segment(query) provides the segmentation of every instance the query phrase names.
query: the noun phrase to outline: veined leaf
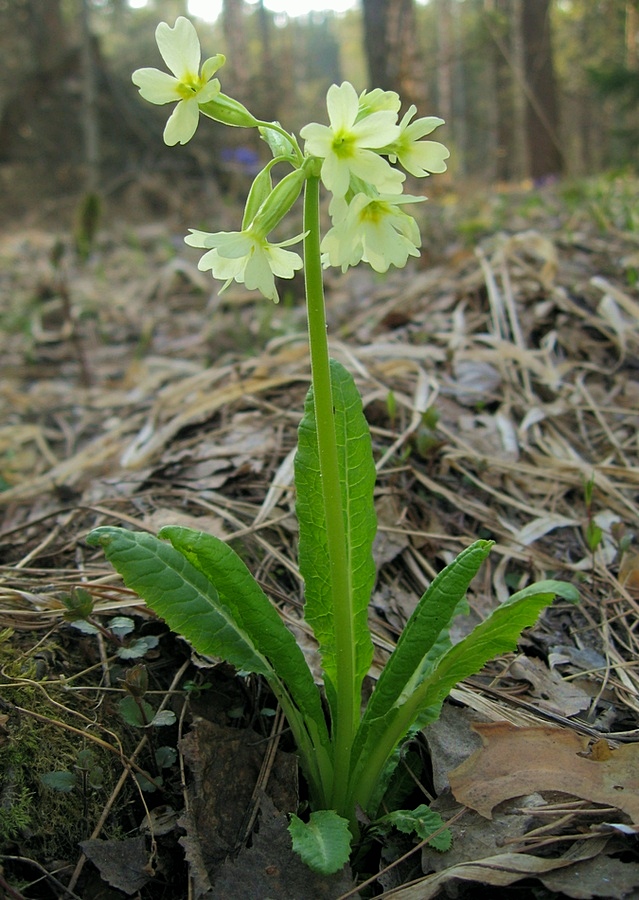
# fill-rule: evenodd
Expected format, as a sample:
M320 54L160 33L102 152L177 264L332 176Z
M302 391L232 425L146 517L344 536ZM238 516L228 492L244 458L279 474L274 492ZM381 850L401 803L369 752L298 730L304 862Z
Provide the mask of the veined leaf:
M560 581L543 581L523 589L498 607L468 635L446 653L428 677L418 688L413 696L407 701L407 705L414 705L417 709L423 704L428 705L446 697L452 688L465 678L477 672L492 658L515 648L522 631L536 622L541 611L558 596L574 602L578 595L574 586Z
M354 798L365 809L376 788L376 782L391 753L423 711L437 708L457 683L480 670L488 660L515 647L522 631L535 623L541 611L558 595L573 602L578 595L573 586L560 581L544 581L530 586L519 592L497 608L465 638L447 651L417 686L410 696L400 692L394 706L388 709L378 718L368 721L352 781Z
M381 674L367 707L362 723L365 728L366 723L383 715L396 704L403 693L412 693L426 673L433 668L437 660L449 647L448 632L451 622L455 616L472 580L489 553L494 542L481 540L474 543L459 554L456 559L436 576L422 597L402 632L395 648Z
M356 737L353 755L353 783L357 783L360 777L365 777L371 728L377 735L384 721L393 722L397 715L396 709L402 696L410 695L450 647L449 626L460 610L470 583L493 546L490 541L477 541L460 553L456 559L438 574L422 597L402 632L395 648L384 668L366 708ZM400 757L392 749L377 776L377 784L368 791L367 812L374 814ZM423 727L439 718L442 701L422 707L415 721L408 725Z
M122 576L126 585L137 593L166 621L170 628L185 637L199 653L223 658L236 667L245 671L268 676L274 674L269 662L256 646L253 639L234 618L230 610L222 605L214 585L182 554L171 545L145 532L133 532L120 528L103 525L86 536L89 544L102 546L107 558Z
M328 735L319 692L302 651L294 637L282 621L277 611L253 577L243 561L228 544L213 536L180 526L166 526L160 530L158 538L165 538L215 585L221 604L230 610L235 620L252 638L256 647L268 660L279 677L286 685L291 696L304 717L313 721L316 727L316 734L324 745L328 746Z
M48 787L60 792L68 793L74 790L78 785L78 779L75 773L63 770L45 773L40 776L40 780Z
M309 822L305 823L296 816L292 816L288 829L291 836L294 850L311 869L323 875L329 875L341 870L348 860L350 853L350 844L352 839L347 820L340 816L333 810L320 810L310 814Z
M367 623L368 607L375 576L372 548L376 527L373 493L376 478L369 428L363 413L361 399L350 373L336 361L331 360L331 377L339 460L339 472L349 577L348 596L333 597L331 587L330 568L315 416L312 389L307 396L304 416L299 428L299 441L295 464L295 479L297 491L297 514L299 522L299 567L305 583L305 619L312 627L320 646L329 702L336 679L337 668L335 634L335 609L337 604L347 604L353 626L355 665L355 680L353 690L358 706L362 680L369 669L372 658L372 643Z
M415 834L422 840L428 839L428 843L435 849L441 852L449 850L452 844L452 836L449 828L444 828L444 821L439 813L423 804L412 810L395 810L379 819L375 824L375 828L392 826L406 834ZM430 836L437 831L441 831L431 839Z
M168 527L164 533L176 542L176 547L149 534L106 526L93 530L87 537L88 543L102 546L108 559L121 574L127 586L138 593L167 623L171 629L185 637L199 653L221 657L240 670L264 675L283 707L298 746L301 762L315 802L323 803L330 789L332 766L328 735L319 696L306 662L293 637L237 555L231 549L229 555L198 532ZM220 581L221 593L217 589L206 567L207 558ZM216 570L222 560L231 567L226 576ZM274 662L282 666L283 674L277 671Z

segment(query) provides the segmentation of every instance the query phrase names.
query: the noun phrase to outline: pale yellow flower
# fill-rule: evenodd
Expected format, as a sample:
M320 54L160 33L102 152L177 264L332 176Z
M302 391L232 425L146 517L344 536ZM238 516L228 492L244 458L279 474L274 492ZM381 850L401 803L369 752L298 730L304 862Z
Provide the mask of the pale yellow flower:
M338 86L333 84L327 92L327 105L330 127L313 122L301 128L300 135L305 141L305 151L311 155L322 159L321 178L326 188L337 198L343 198L349 189L352 175L373 186L380 192L391 193L401 193L404 175L390 166L376 151L394 142L400 135L396 112L391 109L383 109L357 119L360 113L359 98L353 86L347 81Z
M178 17L173 28L163 21L156 28L156 39L160 52L172 75L155 68L143 68L135 71L131 77L143 98L152 103L160 105L177 101L177 105L166 125L164 132L164 142L170 146L187 143L194 136L199 120L199 105L215 99L220 92L220 81L211 77L226 62L222 53L207 59L200 70L201 50L197 33L192 23L184 17Z

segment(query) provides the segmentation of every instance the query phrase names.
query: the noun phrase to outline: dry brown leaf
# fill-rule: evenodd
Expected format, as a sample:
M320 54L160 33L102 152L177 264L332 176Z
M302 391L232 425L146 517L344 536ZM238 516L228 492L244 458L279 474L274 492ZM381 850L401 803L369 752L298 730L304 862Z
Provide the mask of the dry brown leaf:
M622 559L619 570L619 581L628 591L635 592L639 592L639 552L634 551L625 553Z
M484 746L449 774L451 789L456 799L490 819L494 808L504 800L538 791L556 791L622 810L629 815L635 824L639 823L639 744L626 744L612 751L609 759L597 760L587 754L588 738L571 731L550 727L517 728L506 722L476 723L472 726L481 736Z
M428 900L437 896L446 884L455 880L485 884L493 886L505 887L527 877L540 877L545 873L571 866L579 859L593 858L605 847L605 839L593 841L588 845L579 847L577 853L569 851L564 857L557 859L542 858L522 853L502 853L455 865L397 890L388 892L383 896L397 900Z
M637 895L636 890L639 885L639 865L604 855L599 855L594 858L580 862L572 866L538 876L548 890L579 900L590 900L594 897L604 897L610 900L620 900Z
M103 880L129 896L135 894L151 880L152 872L149 865L150 855L146 846L147 842L143 835L122 840L110 840L92 839L81 842L80 847L84 853L98 869Z
M179 839L189 863L196 897L205 896L211 887L211 880L226 858L238 849L238 842L242 842L246 814L250 810L254 788L260 777L260 769L266 746L263 737L250 729L230 728L202 719L197 721L191 730L179 744L190 771L190 784L187 790L189 803L178 823L186 833ZM287 812L297 806L294 771L296 763L292 756L278 751L267 789L277 808Z
M323 876L311 871L293 851L291 838L287 828L287 817L278 811L268 797L263 797L261 804L261 813L258 831L253 837L251 846L240 851L236 858L226 860L215 879L211 896L228 900L245 900L249 897L255 898L270 897L280 900L330 900L352 889L353 879L348 866L332 876Z
M509 673L514 678L527 681L533 686L532 696L536 697L537 706L567 717L575 715L588 707L591 702L591 697L583 690L571 682L564 679L555 671L550 671L542 661L522 654L509 666Z
M227 538L228 534L221 518L211 515L197 517L174 509L158 506L153 512L145 516L142 521L144 526L152 533L156 533L163 527L167 525L179 526L205 532L213 535L223 540Z

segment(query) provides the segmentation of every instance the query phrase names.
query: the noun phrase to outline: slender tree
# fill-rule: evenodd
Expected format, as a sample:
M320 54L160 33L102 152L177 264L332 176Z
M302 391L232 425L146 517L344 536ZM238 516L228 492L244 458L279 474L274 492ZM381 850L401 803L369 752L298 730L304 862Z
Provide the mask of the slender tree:
M224 68L224 74L227 81L227 90L231 92L233 96L244 102L248 102L248 92L247 85L249 72L245 63L248 56L248 50L245 26L245 5L244 0L223 0L222 13L222 26L227 52L226 51L227 61Z
M83 98L81 115L84 138L85 170L85 187L87 192L95 192L99 189L100 175L100 154L97 73L94 49L94 40L91 27L90 12L88 0L82 0L80 11L81 29L82 87Z
M550 0L522 0L521 13L521 24L526 102L526 129L529 175L535 180L562 173L563 163L559 135L559 113L551 39Z
M370 85L397 91L408 105L414 103L420 111L427 107L427 83L423 58L419 43L414 0L362 0L365 45Z

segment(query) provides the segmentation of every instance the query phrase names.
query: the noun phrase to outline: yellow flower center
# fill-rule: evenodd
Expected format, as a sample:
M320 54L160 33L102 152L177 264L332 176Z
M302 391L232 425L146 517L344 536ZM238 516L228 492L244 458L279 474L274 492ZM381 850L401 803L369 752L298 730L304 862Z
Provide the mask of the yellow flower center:
M340 132L334 135L332 143L332 150L338 158L347 158L353 155L354 136L347 132Z
M187 74L178 85L177 90L181 97L185 100L191 99L194 96L199 92L202 86L202 80L199 75Z
M378 224L389 211L389 205L385 202L373 200L364 207L359 214L360 223L367 222L373 224Z

